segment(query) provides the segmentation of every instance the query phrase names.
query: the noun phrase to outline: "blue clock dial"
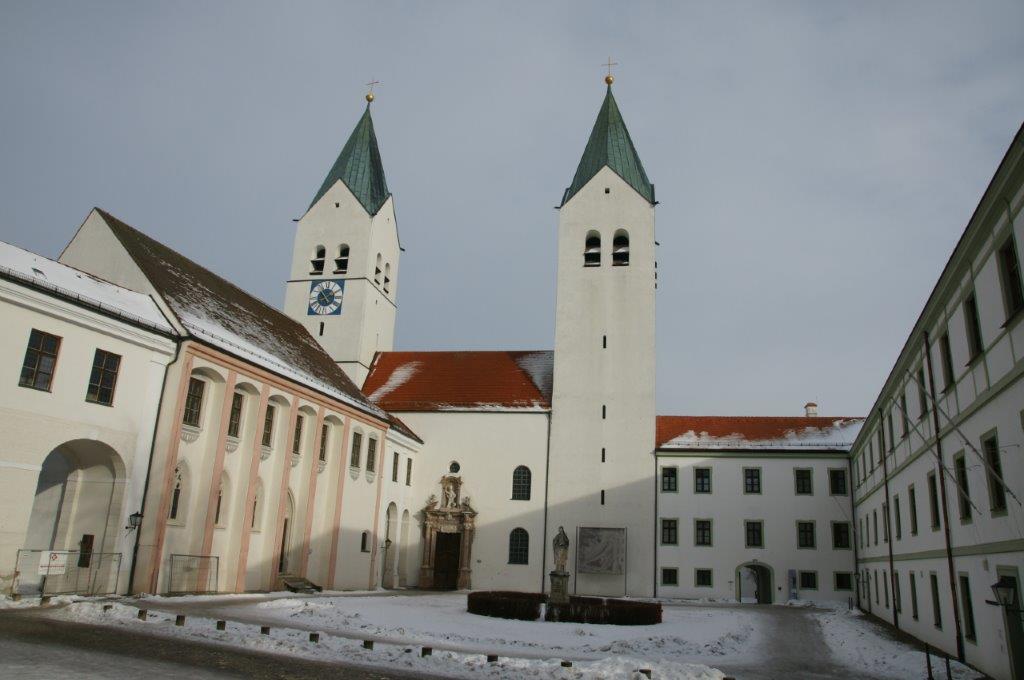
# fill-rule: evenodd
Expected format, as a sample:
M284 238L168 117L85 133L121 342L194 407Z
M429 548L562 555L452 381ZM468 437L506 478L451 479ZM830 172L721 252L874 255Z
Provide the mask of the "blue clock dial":
M339 315L342 307L344 285L345 281L341 280L323 280L311 282L310 289L307 314L312 316Z

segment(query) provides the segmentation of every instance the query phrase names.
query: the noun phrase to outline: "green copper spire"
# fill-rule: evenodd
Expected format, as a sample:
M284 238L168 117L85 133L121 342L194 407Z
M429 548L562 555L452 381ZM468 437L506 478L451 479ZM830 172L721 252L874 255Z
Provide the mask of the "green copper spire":
M629 134L611 90L610 82L606 95L571 185L564 192L562 206L566 203L605 166L609 167L650 203L654 203L654 185L649 181Z
M368 103L366 109L310 205L311 208L338 180L343 182L355 196L370 215L376 215L390 194L387 187L379 150L371 116L369 103L371 95L367 95Z

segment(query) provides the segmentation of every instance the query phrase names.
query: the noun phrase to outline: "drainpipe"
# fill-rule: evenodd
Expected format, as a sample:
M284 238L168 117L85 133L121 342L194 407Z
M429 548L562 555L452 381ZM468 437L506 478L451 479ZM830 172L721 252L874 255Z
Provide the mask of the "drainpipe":
M896 582L894 567L893 547L894 537L890 523L891 504L887 463L888 457L885 444L885 421L880 407L878 411L879 423L879 432L881 432L883 473L885 500L885 510L883 520L887 538L889 573L889 588L893 595L892 608L892 619L894 627L899 631L898 615L895 598Z
M964 661L965 655L955 572L951 541L951 533L947 500L945 467L941 442L941 433L938 412L938 405L930 351L929 333L925 331L923 335L923 347L928 378L932 407L936 455L939 463L939 473L940 495L943 518L946 555L953 609L958 660Z
M175 344L175 351L173 359L165 365L164 375L159 398L155 419L148 462L146 468L146 474L140 510L144 513L148 493L156 442L160 424L160 420L170 366L176 364L179 359L180 351L183 339L179 339ZM127 590L127 594L132 594L136 569L137 556L140 545L142 529L142 521L135 530L136 533L131 560Z
M856 479L855 479L852 461L852 457L847 457L847 464L851 509L850 517L851 519L851 538L853 546L854 568L853 578L857 584L855 591L855 599L857 608L861 609L860 593L861 589L859 575L859 567L858 540L860 536L859 524L856 515L854 493Z
M548 522L548 500L550 465L550 454L551 432L552 420L551 411L550 409L547 416L548 422L548 427L545 468L544 503L541 571L541 584L540 593L546 592L545 583L546 556L547 548Z

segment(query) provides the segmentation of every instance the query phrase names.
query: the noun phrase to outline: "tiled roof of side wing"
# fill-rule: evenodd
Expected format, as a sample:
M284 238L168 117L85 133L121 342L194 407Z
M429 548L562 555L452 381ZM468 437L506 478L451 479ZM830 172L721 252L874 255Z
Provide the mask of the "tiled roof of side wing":
M607 93L594 125L571 185L565 191L562 201L563 206L605 166L609 167L649 202L654 204L654 187L648 178L634 146L609 85Z
M369 106L369 104L340 153L310 205L314 204L338 181L342 181L355 196L370 215L375 215L383 205L390 194L387 185Z
M553 351L442 351L438 352L380 352L375 359L363 387L364 391L373 402L389 411L503 411L514 410L545 411L550 410Z
M806 449L810 448L848 450L852 445L863 422L863 418L851 417L701 416L658 416L656 423L656 446L662 449L683 449L696 448L727 449Z

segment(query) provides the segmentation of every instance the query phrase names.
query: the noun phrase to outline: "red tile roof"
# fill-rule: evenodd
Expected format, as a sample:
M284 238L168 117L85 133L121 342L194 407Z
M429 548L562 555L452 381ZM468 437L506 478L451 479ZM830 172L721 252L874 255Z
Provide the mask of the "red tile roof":
M670 443L674 448L701 447L727 448L733 446L748 448L770 447L783 448L789 446L805 448L818 445L829 448L835 448L837 444L852 445L863 419L846 417L698 416L658 416L656 420L656 446L660 448Z
M362 389L372 402L389 411L502 410L550 410L551 379L553 368L553 351L439 351L435 352L393 352L377 353Z

